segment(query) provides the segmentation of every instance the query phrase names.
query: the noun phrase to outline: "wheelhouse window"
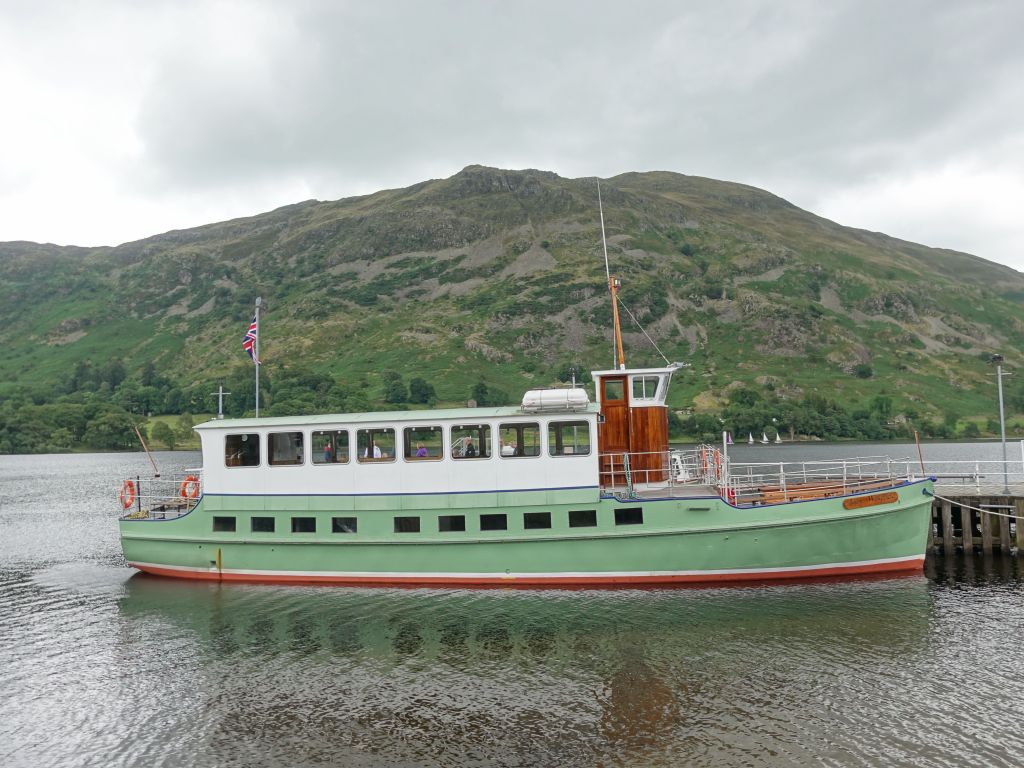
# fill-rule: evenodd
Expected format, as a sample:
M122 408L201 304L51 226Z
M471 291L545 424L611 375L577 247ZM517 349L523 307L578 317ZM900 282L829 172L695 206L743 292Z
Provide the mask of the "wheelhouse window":
M268 438L268 461L271 466L300 465L303 463L303 434L299 432L283 432L281 433L269 433Z
M499 428L499 436L501 443L500 456L507 458L535 457L540 455L541 447L541 435L539 425L535 423L511 423L509 424L501 424Z
M653 402L658 400L658 389L661 381L661 377L656 375L638 375L632 377L632 402L646 401Z
M349 434L347 430L319 430L312 432L311 441L312 462L317 465L341 463L347 463L349 459Z
M371 429L361 429L357 431L357 455L359 463L387 462L395 460L395 430L391 428L373 428Z
M247 467L260 466L260 435L253 433L246 434L229 434L225 436L225 463L227 467Z
M569 421L565 422L549 422L548 439L549 452L550 456L583 455L589 455L591 451L589 424L585 421Z
M291 529L293 533L316 533L316 517L291 517Z
M404 459L411 461L437 461L442 459L444 452L443 429L439 426L406 427L403 432L403 441Z
M474 424L470 425L456 425L451 428L451 458L458 459L490 458L491 453L490 426L485 424Z
M625 399L624 388L624 378L607 378L602 380L603 386L603 393L602 402L617 401L621 401Z

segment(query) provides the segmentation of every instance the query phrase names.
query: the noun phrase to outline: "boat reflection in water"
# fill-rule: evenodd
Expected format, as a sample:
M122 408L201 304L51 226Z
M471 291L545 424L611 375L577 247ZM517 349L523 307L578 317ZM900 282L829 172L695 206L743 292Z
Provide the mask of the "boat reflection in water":
M749 739L763 739L766 723L779 741L798 737L812 751L815 733L823 740L831 727L822 700L856 708L856 697L843 689L852 680L891 680L891 671L909 667L927 644L931 600L927 580L919 576L800 585L680 590L542 591L404 590L219 584L168 580L139 574L128 581L119 606L125 628L145 647L177 655L182 665L193 665L189 707L203 720L215 761L275 763L579 765L626 758L650 765L741 754ZM880 716L874 700L864 718Z

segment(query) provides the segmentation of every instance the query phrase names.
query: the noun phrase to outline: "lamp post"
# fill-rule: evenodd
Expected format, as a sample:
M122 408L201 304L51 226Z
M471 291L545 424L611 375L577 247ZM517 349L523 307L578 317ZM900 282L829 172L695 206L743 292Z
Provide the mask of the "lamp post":
M1008 483L1007 454L1002 379L1004 375L1012 375L1009 373L1004 373L1002 369L1002 364L1004 360L1003 356L999 353L991 355L989 363L995 365L996 369L1000 424L1003 464L1004 486L1003 493L1009 495Z

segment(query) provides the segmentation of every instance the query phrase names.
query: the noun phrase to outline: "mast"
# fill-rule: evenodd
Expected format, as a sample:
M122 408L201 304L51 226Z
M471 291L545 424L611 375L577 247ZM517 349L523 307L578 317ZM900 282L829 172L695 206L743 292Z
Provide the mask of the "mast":
M625 370L626 366L624 356L618 308L617 290L621 285L621 281L611 275L608 256L603 211L603 206L600 188L600 180L597 178L597 186L603 249L606 268L606 274L612 302L614 329L613 368Z
M261 297L257 297L255 301L255 313L256 335L254 341L253 348L255 367L255 417L259 418L259 377L260 369L259 346L259 317L262 301Z

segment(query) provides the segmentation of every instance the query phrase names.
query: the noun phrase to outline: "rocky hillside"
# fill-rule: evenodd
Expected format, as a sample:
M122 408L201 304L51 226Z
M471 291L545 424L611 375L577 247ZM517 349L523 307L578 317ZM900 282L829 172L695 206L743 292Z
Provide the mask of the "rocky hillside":
M533 170L511 171L471 166L450 178L333 202L306 201L253 217L168 233L112 248L59 247L19 242L0 244L0 345L4 350L0 396L66 390L69 379L118 361L125 377L156 376L186 394L204 398L245 363L240 340L258 294L267 305L261 346L267 375L300 368L362 390L368 402L385 398L388 370L429 382L442 402L464 401L477 381L515 396L524 388L549 383L570 361L594 368L610 365L610 309L605 286L595 181ZM672 400L676 408L715 411L741 384L789 399L816 392L853 406L879 396L936 418L955 409L962 417L991 411L994 387L986 359L995 350L1018 364L1024 350L1024 274L966 254L924 246L832 223L757 188L657 171L626 174L601 181L612 271L623 279L622 301L669 358L692 365L677 381ZM663 360L626 315L628 363L660 364Z

